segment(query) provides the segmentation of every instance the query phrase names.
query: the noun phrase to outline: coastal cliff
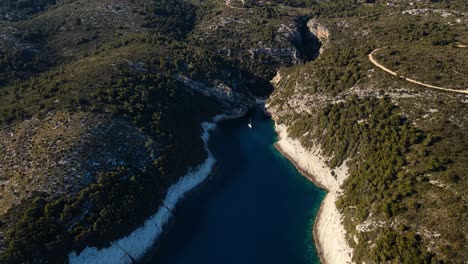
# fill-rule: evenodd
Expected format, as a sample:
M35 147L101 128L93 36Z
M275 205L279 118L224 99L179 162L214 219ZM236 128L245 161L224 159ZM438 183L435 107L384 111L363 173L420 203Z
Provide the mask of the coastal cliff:
M328 192L323 201L313 227L313 234L318 253L322 263L352 263L352 250L345 239L346 232L341 222L343 217L336 207L335 203L342 190L340 187L343 182L348 176L348 169L345 164L334 170L330 169L325 162L325 158L320 153L320 148L315 148L311 150L305 149L298 140L294 140L288 136L286 125L276 124L274 129L277 131L279 139L275 146L281 153L291 161L302 174L313 182L318 186L324 189Z
M466 136L466 95L436 91L401 80L371 65L368 56L373 48L395 40L404 33L397 33L401 23L409 25L423 16L392 13L379 16L378 21L367 18L372 23L365 27L359 18L323 18L309 23L312 32L326 42L318 59L303 65L280 69L272 80L275 89L267 101L267 111L275 122L280 139L276 146L308 177L329 192L323 203L313 233L323 262L332 263L340 261L362 263L414 263L447 262L465 259L466 254L458 247L465 243L466 235L457 233L466 221L466 208L457 202L466 183L457 175L464 175L466 140L458 141ZM430 77L420 61L436 61L428 47L450 57L447 47L440 47L435 35L440 32L435 30L426 37L404 39L405 48L387 48L378 59L401 70L403 63L410 74ZM464 22L452 15L445 17L444 25ZM439 23L436 17L423 17L430 23ZM446 74L436 82L450 84ZM446 30L465 35L455 26ZM457 56L463 56L463 50L456 49ZM447 225L437 225L441 220Z
M276 107L269 107L267 102L265 109L265 113L275 121L275 129L278 134L278 142L274 145L282 154L290 160L303 175L328 192L322 203L313 227L313 234L319 255L322 263L352 263L352 249L348 244L346 237L346 231L342 224L343 215L340 213L335 204L338 198L342 193L341 185L348 176L348 168L344 162L340 167L333 169L329 167L328 159L321 154L322 150L320 146L316 145L311 148L307 149L303 146L299 140L291 138L288 134L288 126L280 123L279 115L283 114L278 109L287 109L282 106ZM317 39L319 54L322 54L328 42L330 35L329 30L316 19L310 19L307 23L307 27L311 36ZM282 87L277 85L282 81L282 76L279 70L271 82L278 90ZM306 109L304 105L298 109Z
M467 176L467 95L432 89L411 80L422 80L432 86L462 88L467 84L466 6L455 0L450 4L400 1L397 8L380 2L362 4L351 1L276 1L268 4L258 1L239 9L221 1L153 0L25 1L5 0L0 5L0 164L0 263L65 263L71 251L81 252L86 248L104 249L141 226L159 210L172 187L209 158L200 126L219 114L250 106L256 97L269 98L266 103L282 139L277 146L307 174L329 191L320 214L328 217L318 218L315 232L323 260L340 251L339 260L372 263L432 263L461 262L468 259L466 223L468 219L466 202ZM344 242L338 249L327 243L331 230L346 230L345 241L353 250L350 256ZM396 78L372 64L368 54L377 49L375 58L381 65L410 78ZM322 168L301 160L303 156L320 164Z
M0 63L0 100L0 145L6 150L0 162L0 205L5 205L0 211L0 262L27 262L33 259L37 262L64 263L73 251L78 255L87 248L102 249L120 245L113 242L130 235L158 212L171 187L210 157L202 139L201 123L207 122L217 115L251 107L256 96L264 97L271 93L272 87L269 81L279 67L300 64L308 60L307 55L317 52L309 49L314 40L307 32L306 20L298 10L271 16L272 11L253 8L249 10L230 9L222 3L183 1L103 1L91 0L84 4L74 1L45 1L40 6L26 1L22 8L10 1L0 6L0 53L6 56ZM260 12L261 16L252 15L251 11Z

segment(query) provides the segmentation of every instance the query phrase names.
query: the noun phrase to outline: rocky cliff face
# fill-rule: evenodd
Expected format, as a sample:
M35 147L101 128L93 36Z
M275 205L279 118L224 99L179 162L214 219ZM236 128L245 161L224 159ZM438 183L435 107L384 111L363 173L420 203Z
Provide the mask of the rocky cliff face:
M111 171L119 167L129 167L133 169L133 173L140 171L149 166L156 157L155 146L151 143L151 139L128 122L108 115L79 113L68 113L51 113L44 118L33 117L18 124L2 127L0 131L0 144L2 160L0 164L0 180L2 189L0 199L0 215L6 213L10 208L15 206L39 193L52 199L61 196L78 192L86 186L95 181L95 174L100 171Z
M321 94L316 94L312 95L307 93L301 92L308 88L304 85L297 81L298 74L304 74L299 78L304 79L313 78L312 73L293 72L285 67L276 72L276 74L271 80L271 84L275 87L275 91L268 100L268 111L274 120L281 123L284 116L289 116L293 113L299 114L304 113L310 114L315 110L324 106L326 102L334 100L332 97ZM302 25L306 25L306 31L298 35L297 40L301 43L301 47L308 52L306 58L313 59L317 59L323 52L329 41L330 33L327 27L315 19L310 19Z
M265 96L271 92L269 81L276 73L277 69L283 66L297 65L312 60L317 57L320 46L319 39L308 30L306 18L291 12L291 15L280 15L276 17L266 18L259 16L252 16L251 12L258 12L254 9L238 10L234 9L221 12L208 20L201 22L196 28L193 36L205 46L210 47L215 47L216 52L231 61L235 61L246 72L246 76L255 87L267 91L260 95Z
M186 1L132 1L90 1L84 3L77 1L64 1L48 10L35 10L41 14L14 23L4 22L0 25L0 53L8 55L0 63L7 71L0 73L0 188L0 261L20 263L32 258L62 263L72 244L102 247L108 242L126 235L156 210L169 186L205 159L207 154L200 136L200 124L220 113L244 112L255 103L255 96L268 96L272 87L269 81L279 67L302 63L307 60L313 38L307 31L306 21L292 13L269 17L255 15L245 10L232 10L222 4ZM58 229L42 230L42 215L48 215L48 225ZM45 253L38 249L45 244L59 245ZM30 233L46 235L31 242ZM197 7L200 13L197 21L186 18L194 15ZM27 209L38 214L22 214ZM29 228L16 228L18 222ZM165 9L168 15L159 15Z
M466 142L459 144L459 137L465 134L466 116L462 116L467 104L465 95L416 87L372 66L369 62L368 55L372 50L372 45L381 45L400 38L397 32L401 24L410 25L419 19L393 14L381 17L367 28L362 28L362 20L353 18L343 19L326 19L327 27L315 20L308 21L309 29L323 44L320 57L314 62L291 68L282 68L272 80L275 89L267 102L268 110L275 122L282 125L283 133L301 146L301 155L320 153L327 168L338 169L344 162L349 168L349 177L341 185L342 192L338 194L336 205L341 214L347 242L353 249L353 260L358 263L409 262L441 261L465 258L466 254L456 249L465 239L465 234L456 235L463 222L453 219L466 219L465 213L458 209L460 205L456 200L461 199L460 192L467 182L449 179L446 175L458 175L460 166L467 161L459 157ZM424 39L405 39L407 45L421 50L428 46ZM411 60L413 64L421 66L419 58L405 57L403 61L394 62L404 64ZM446 223L444 227L433 222L434 217ZM419 52L419 56L429 56L436 47L426 53ZM335 173L327 173L330 179L340 177ZM456 17L446 24L456 25ZM432 21L440 19L421 16L425 19ZM432 141L436 134L441 141ZM458 50L458 56L463 56L463 50ZM383 249L387 252L385 256L381 255ZM433 160L440 160L437 166ZM409 48L399 52L408 52Z
M328 29L316 19L309 19L307 23L307 27L309 31L310 32L317 38L320 43L319 52L321 54L329 41L330 33Z
M48 7L52 6L58 2L58 0L49 0L27 1L21 1L21 2L9 0L5 0L0 3L0 21L4 20L15 21L27 18L42 11L46 10Z

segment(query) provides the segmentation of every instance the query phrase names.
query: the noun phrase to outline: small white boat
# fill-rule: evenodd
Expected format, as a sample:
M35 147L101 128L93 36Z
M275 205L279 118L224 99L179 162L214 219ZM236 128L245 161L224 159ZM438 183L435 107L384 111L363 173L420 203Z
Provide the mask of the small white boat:
M248 127L251 128L252 128L252 121L250 117L250 120L248 124Z

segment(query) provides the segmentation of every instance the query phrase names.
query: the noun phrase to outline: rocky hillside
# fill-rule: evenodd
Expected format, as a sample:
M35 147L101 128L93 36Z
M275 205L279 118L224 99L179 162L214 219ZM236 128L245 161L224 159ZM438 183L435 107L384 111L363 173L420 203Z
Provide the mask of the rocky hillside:
M102 114L92 115L81 112L72 114L65 112L52 114L40 119L36 117L24 121L15 125L6 125L1 132L2 163L0 169L0 173L3 177L2 184L1 214L6 213L11 207L19 204L30 195L36 193L44 193L51 197L55 197L74 192L90 184L93 180L93 175L100 171L109 171L117 167L125 165L136 171L140 171L149 165L155 158L156 153L153 145L147 143L150 139L128 122Z
M411 73L413 79L441 85L454 85L446 73L450 71L458 85L466 82L465 66L451 64L452 58L466 58L468 14L464 11L446 9L442 11L431 5L419 7L399 5L392 7L372 4L360 6L358 10L350 9L346 16L337 18L336 6L322 5L320 23L326 29L328 42L317 60L300 66L281 69L274 80L275 90L268 102L270 112L277 123L287 125L290 138L300 140L302 146L312 150L319 149L332 170L346 163L350 175L341 187L343 193L335 204L342 213L348 242L353 248L353 260L357 263L460 263L467 259L465 223L468 219L466 203L467 172L467 94L441 91L414 84L383 71L369 62L369 53L378 48L385 49L379 58L390 67ZM441 75L437 80L426 77ZM426 62L435 61L435 65ZM333 173L328 177L337 177Z
M209 1L159 0L80 1L5 1L0 10L0 136L0 263L63 263L72 250L79 252L86 246L102 247L127 234L157 210L169 186L207 157L201 139L201 124L216 114L246 109L254 104L255 96L266 96L273 90L269 81L279 67L300 64L315 57L319 48L316 37L307 29L307 19L301 9L284 10L273 6L234 10L220 2Z
M465 70L467 35L466 2L453 0L447 3L360 1L321 1L279 0L269 3L250 1L228 5L223 1L175 0L73 0L51 1L7 0L0 3L0 235L0 263L65 263L71 250L79 252L86 246L102 247L127 234L157 210L169 186L206 158L199 124L217 114L246 109L252 105L256 96L266 97L275 89L268 102L275 121L289 127L288 134L307 148L320 147L331 168L339 167L346 159L350 174L337 205L343 215L349 243L354 249L354 261L370 263L404 263L461 262L467 259L465 224L467 220L466 196L467 144L466 95L426 89L378 69L368 59L368 54L379 47L378 60L402 75L440 85L448 85L453 78L457 86L466 84ZM454 62L462 64L452 68Z

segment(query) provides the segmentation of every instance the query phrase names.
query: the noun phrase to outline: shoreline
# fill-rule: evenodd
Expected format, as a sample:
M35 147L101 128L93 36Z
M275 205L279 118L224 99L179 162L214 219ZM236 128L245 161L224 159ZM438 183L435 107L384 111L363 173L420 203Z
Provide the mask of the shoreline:
M325 190L327 192L321 204L312 228L313 237L321 263L325 264L344 263L352 263L352 251L347 242L345 236L346 233L341 222L342 216L336 207L335 202L340 192L340 186L347 176L347 168L345 164L333 170L328 167L319 153L318 149L308 151L301 145L299 141L289 138L286 126L275 124L275 129L278 134L278 141L274 145L277 150L294 165L299 172L305 177L311 181L318 187ZM336 179L331 175L331 171L335 171L337 175Z
M216 163L216 160L208 148L208 141L210 136L210 132L216 128L217 123L225 120L241 118L248 112L248 109L240 109L231 115L223 114L217 115L212 118L211 122L205 122L201 123L202 130L201 137L204 142L204 147L207 152L208 156L205 161L194 168L190 168L186 174L179 178L179 180L168 188L166 195L158 209L152 216L145 220L143 224L134 230L128 235L115 241L110 242L110 246L101 249L87 247L78 253L73 251L68 254L68 259L70 264L113 263L132 264L144 260L146 255L157 244L159 239L163 236L173 216L173 212L176 208L177 204L182 201L184 197L206 180L211 173Z
M147 255L157 244L167 231L168 227L173 219L173 213L178 203L199 186L209 177L216 163L215 159L208 148L209 133L216 128L217 123L224 120L240 118L247 113L248 108L231 115L221 114L212 118L211 122L205 122L201 123L202 131L201 137L204 142L204 147L208 154L207 159L195 168L190 168L186 174L180 178L177 182L170 186L163 201L158 210L141 225L127 236L111 242L109 247L100 249L87 247L78 254L74 251L69 253L69 263L101 263L105 261L109 263L136 263L145 259ZM337 180L331 176L331 170L325 164L321 155L304 149L299 142L288 137L286 126L275 124L274 128L278 135L278 140L274 145L281 155L288 159L302 175L327 192L321 204L312 228L313 237L321 263L327 264L340 263L352 263L351 258L352 251L346 241L341 223L341 215L337 210L335 202L340 190L340 183L346 178L347 168L343 165L335 170L337 174Z
M284 151L279 144L275 143L274 145L275 147L281 154L283 156L290 161L299 172L302 175L312 182L315 185L321 189L326 191L327 193L321 203L314 222L312 229L313 238L315 245L317 249L317 253L322 264L326 264L327 263L324 259L322 253L324 249L320 243L317 239L317 234L316 230L318 227L317 228L317 223L319 220L322 214L322 209L324 205L325 197L329 194L329 190L324 186L318 182L306 171L299 167L295 160Z
M312 182L315 185L321 189L326 191L328 193L331 191L321 183L317 181L316 180L311 174L299 166L296 162L293 157L291 157L288 153L284 151L282 147L277 142L273 144L275 145L274 146L281 154L283 156L290 161L299 172L302 175Z

